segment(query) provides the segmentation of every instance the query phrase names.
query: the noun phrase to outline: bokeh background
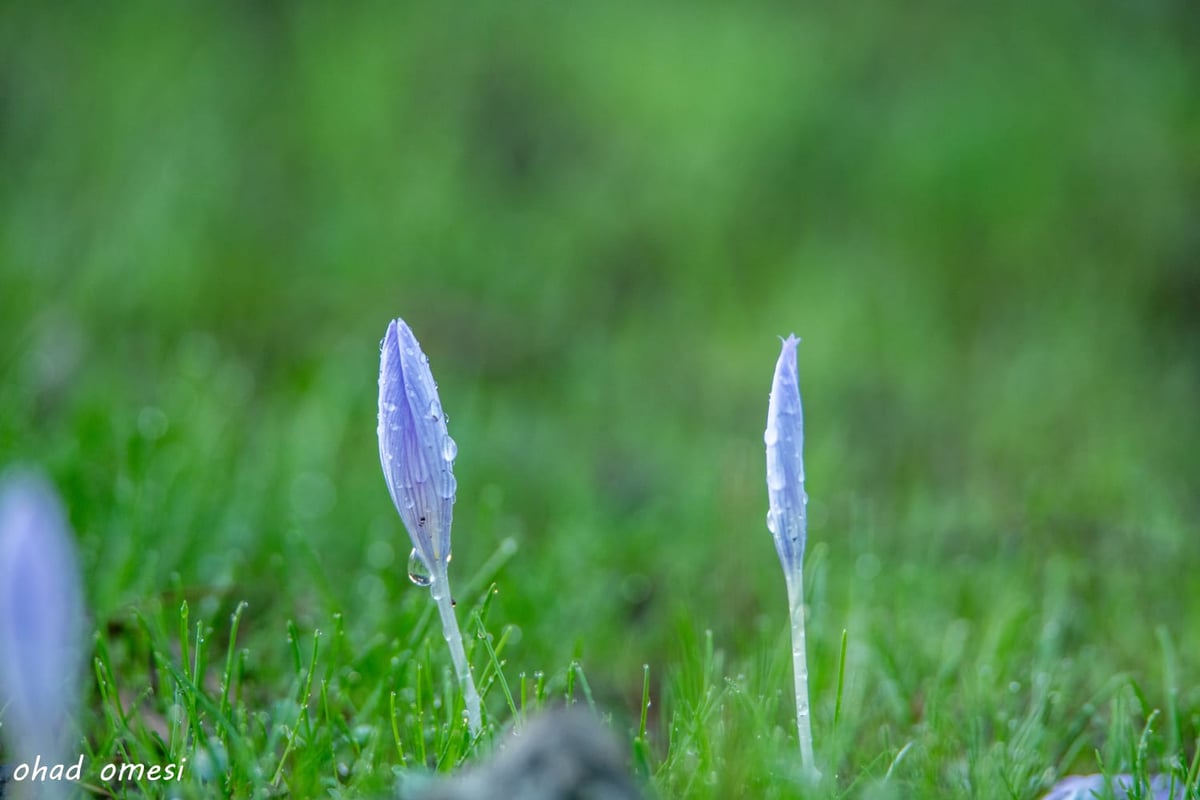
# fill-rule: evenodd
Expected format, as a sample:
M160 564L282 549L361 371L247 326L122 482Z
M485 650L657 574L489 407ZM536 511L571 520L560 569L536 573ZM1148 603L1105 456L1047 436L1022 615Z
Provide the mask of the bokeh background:
M779 335L797 332L806 415L813 665L818 719L827 703L842 628L848 628L860 707L918 724L935 694L955 695L957 659L987 664L989 647L1050 648L1085 695L1116 671L1129 671L1160 698L1163 630L1193 677L1200 664L1199 524L1200 493L1200 16L1190 2L645 5L617 3L439 7L256 3L182 6L9 3L0 14L0 459L44 464L65 494L81 544L91 606L101 622L147 597L188 590L252 602L247 629L279 634L282 619L320 628L337 611L360 642L390 632L398 609L428 602L405 578L406 538L383 485L374 437L378 342L390 317L405 317L428 352L459 447L453 574L497 581L491 620L515 628L508 656L515 669L554 669L579 656L603 702L636 715L644 662L660 675L707 629L735 665L765 658L787 680L783 583L766 527L762 428ZM986 677L1016 694L1031 674ZM1179 689L1200 708L1195 680Z

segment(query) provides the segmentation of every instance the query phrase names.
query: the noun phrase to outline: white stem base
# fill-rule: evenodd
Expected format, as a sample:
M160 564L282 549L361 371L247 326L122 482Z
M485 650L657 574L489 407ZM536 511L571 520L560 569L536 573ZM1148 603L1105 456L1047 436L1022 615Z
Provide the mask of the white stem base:
M457 621L445 565L433 573L429 589L437 605L443 626L444 637L450 649L453 665L464 697L469 727L473 738L478 738L482 730L481 704L466 656L461 633Z
M815 781L821 777L816 767L813 750L808 687L808 672L806 656L803 579L801 570L797 569L793 574L787 577L787 585L791 624L792 646L798 737L803 767Z

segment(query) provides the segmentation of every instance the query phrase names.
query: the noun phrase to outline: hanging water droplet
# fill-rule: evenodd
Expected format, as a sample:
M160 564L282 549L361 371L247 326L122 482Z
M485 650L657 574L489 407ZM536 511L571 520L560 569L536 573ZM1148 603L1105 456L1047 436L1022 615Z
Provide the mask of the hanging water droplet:
M456 457L458 450L456 442L448 435L443 441L442 452L443 459L448 462L453 461Z
M450 499L455 496L457 487L456 479L453 474L448 472L444 476L440 488L440 496L445 499Z
M440 408L436 399L430 401L428 411L431 420L435 422L439 420L441 415Z
M777 443L779 437L777 427L771 426L766 429L764 433L764 441L767 446L771 446Z
M766 519L767 529L773 534L778 534L778 526L775 513L772 511L768 511Z
M432 581L430 573L424 562L420 557L416 549L411 550L408 566L408 576L410 580L414 584L421 587L426 587L430 586Z

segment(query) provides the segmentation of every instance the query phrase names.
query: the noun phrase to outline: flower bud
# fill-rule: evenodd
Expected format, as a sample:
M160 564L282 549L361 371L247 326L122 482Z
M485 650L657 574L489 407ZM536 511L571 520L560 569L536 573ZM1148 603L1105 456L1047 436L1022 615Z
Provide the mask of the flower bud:
M389 492L413 543L416 554L431 573L443 572L450 555L450 531L457 484L452 470L458 447L448 433L446 420L428 362L409 326L400 318L390 323L381 345L378 426L380 458Z

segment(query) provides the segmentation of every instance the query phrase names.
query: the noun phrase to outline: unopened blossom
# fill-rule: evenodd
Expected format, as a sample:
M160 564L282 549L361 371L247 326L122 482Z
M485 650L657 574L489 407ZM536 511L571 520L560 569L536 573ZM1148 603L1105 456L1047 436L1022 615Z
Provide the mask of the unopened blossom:
M62 760L71 718L76 710L84 649L84 613L80 577L68 520L54 489L41 477L31 472L11 471L0 478L0 714L9 744L17 759L39 755L45 761Z
M797 337L790 335L783 343L774 374L768 409L767 424L764 435L769 506L767 525L774 538L776 548L784 569L789 576L800 568L805 550L807 496L804 489L803 440L803 419L797 369Z
M446 420L427 358L408 325L401 318L390 322L381 346L378 425L380 458L386 482L393 501L412 540L416 553L432 574L449 559L451 525L457 484L452 470L458 447L448 433Z
M1150 776L1148 782L1139 785L1138 780L1130 774L1114 775L1111 779L1100 774L1068 776L1055 785L1048 794L1044 795L1043 800L1092 800L1096 798L1111 797L1115 800L1129 800L1135 797L1151 800L1183 800L1187 795L1187 789L1182 779L1164 774Z
M472 736L478 737L482 730L481 700L474 684L454 610L454 600L450 592L448 570L452 516L457 486L452 470L458 447L449 435L446 420L428 362L409 326L399 318L390 323L381 346L378 424L380 458L389 492L413 543L413 558L421 560L425 568L423 575L410 565L410 578L419 585L428 586L439 611L446 640L463 693L467 719Z
M806 654L805 618L802 562L805 545L807 496L804 489L803 442L803 417L799 390L796 349L799 340L791 334L783 343L774 374L768 407L767 424L764 434L769 507L767 522L785 573L792 634L792 650L798 737L803 767L812 778L820 777L814 759L811 727Z

